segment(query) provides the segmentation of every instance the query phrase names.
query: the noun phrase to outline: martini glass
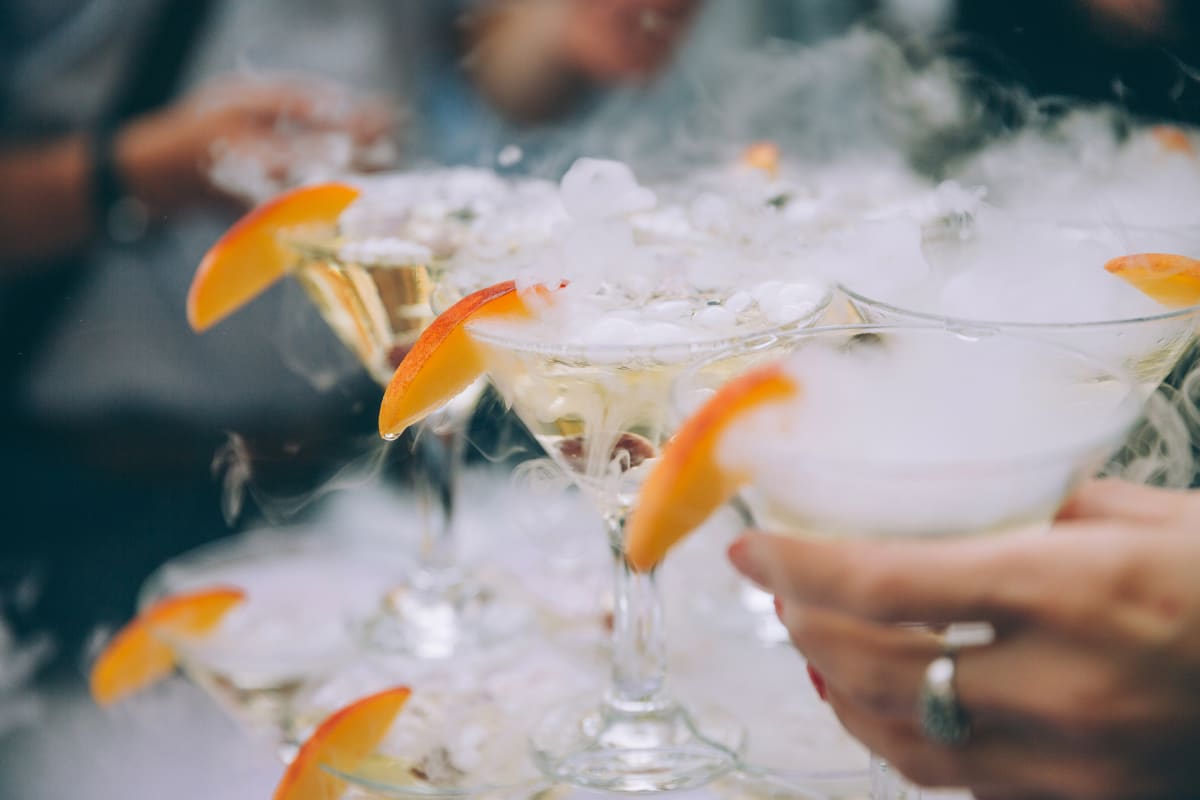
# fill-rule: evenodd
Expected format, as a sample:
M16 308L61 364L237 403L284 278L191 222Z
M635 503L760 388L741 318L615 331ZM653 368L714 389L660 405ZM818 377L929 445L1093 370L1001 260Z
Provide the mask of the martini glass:
M747 469L752 481L741 494L762 529L793 536L892 538L996 535L1046 528L1068 493L1102 466L1134 424L1145 396L1136 378L1122 368L1052 343L991 331L967 334L942 327L844 326L796 333L784 346L792 350L783 362L786 374L804 388L798 401L779 404L732 424L721 436L719 448L725 467ZM674 404L682 415L692 415L720 386L703 361L683 374L674 390ZM883 761L871 765L874 800L920 797L920 790L906 784ZM751 780L774 784L790 779L783 765L754 765L752 756L742 769ZM869 393L904 411L887 420L894 433L882 432L876 412L884 404ZM1024 404L1007 403L1018 388Z
M914 270L905 280L880 283L882 276L864 273L842 280L842 290L862 322L878 324L944 325L961 328L985 329L1053 342L1126 367L1150 394L1181 358L1195 338L1200 320L1200 305L1175 309L1161 304L1114 276L1105 275L1104 265L1110 259L1130 253L1189 253L1200 249L1200 238L1192 231L1122 225L1078 224L1026 219L1004 210L985 208L972 215L949 217L920 227L920 256L928 269Z
M413 473L418 502L424 519L415 565L407 583L387 593L380 612L367 622L363 630L371 647L429 658L445 658L462 647L495 641L523 627L527 614L495 598L492 591L479 586L458 564L455 525L457 484L466 444L466 428L483 391L484 381L477 381L416 427L408 440L417 461ZM430 297L435 283L433 258L412 262L394 254L367 262L347 258L344 243L331 231L295 230L289 242L301 259L295 276L336 335L383 387L414 341L435 316Z
M1043 340L1083 352L1104 360L1124 365L1134 376L1145 393L1151 393L1170 372L1192 345L1200 328L1200 306L1164 311L1160 313L1129 318L1098 319L1078 322L991 320L957 317L901 306L844 285L841 288L865 323L875 324L928 326L935 325L970 331L989 331Z
M373 555L305 529L258 530L215 542L171 559L149 577L140 591L139 608L143 611L169 595L219 586L234 586L246 592L246 600L231 611L211 634L201 638L180 638L170 641L187 676L206 691L229 715L249 731L274 737L280 744L280 755L287 761L294 755L299 729L298 711L303 707L305 695L353 660L358 649L347 622L370 612L391 580L392 568Z
M543 448L571 477L604 516L613 557L614 595L611 684L604 696L562 706L549 714L530 736L533 759L550 779L588 788L632 792L679 789L703 785L731 768L743 743L740 725L716 715L694 716L667 692L663 612L655 574L636 573L626 562L622 543L625 523L644 478L672 433L669 388L686 366L736 342L743 346L725 359L709 362L707 372L726 376L764 357L778 345L783 333L813 324L829 300L827 292L808 314L783 326L768 326L764 320L740 325L721 337L658 345L640 344L565 345L535 324L473 322L467 331L482 350L489 377ZM697 292L659 300L691 302L701 307L712 300Z
M1169 310L1145 316L1076 322L1030 322L957 318L903 307L845 286L841 289L863 320L869 323L925 326L936 325L956 330L1000 333L1038 339L1083 352L1106 361L1122 365L1135 377L1140 391L1151 400L1146 420L1117 453L1105 472L1135 481L1187 488L1194 480L1193 455L1189 441L1188 414L1181 414L1177 404L1191 402L1187 397L1173 398L1174 389L1162 386L1164 380L1188 353L1196 353L1196 338L1200 325L1200 306Z

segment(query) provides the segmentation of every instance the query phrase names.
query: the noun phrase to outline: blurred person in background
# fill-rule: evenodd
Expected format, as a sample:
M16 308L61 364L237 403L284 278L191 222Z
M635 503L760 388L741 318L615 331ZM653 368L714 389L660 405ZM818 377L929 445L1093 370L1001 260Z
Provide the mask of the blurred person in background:
M1200 74L1195 60L1200 29L1200 5L1189 0L892 0L759 0L746 4L751 21L746 26L748 47L772 38L810 43L841 34L856 24L868 22L909 41L932 43L939 53L945 50L966 60L981 76L1024 88L1035 97L1053 96L1118 103L1138 115L1200 123Z
M227 430L245 434L285 474L297 463L336 466L338 442L373 431L378 390L347 357L331 388L319 389L287 365L280 340L301 330L300 346L341 352L316 315L286 282L202 337L189 331L184 312L187 287L203 252L253 200L298 181L337 171L393 166L429 163L491 162L505 131L566 116L591 90L651 80L668 62L698 4L695 0L574 0L423 3L416 0L197 0L182 4L158 0L64 0L0 5L0 416L0 473L5 519L0 560L43 561L48 582L42 607L69 647L95 621L128 615L138 582L167 557L226 531L210 463Z

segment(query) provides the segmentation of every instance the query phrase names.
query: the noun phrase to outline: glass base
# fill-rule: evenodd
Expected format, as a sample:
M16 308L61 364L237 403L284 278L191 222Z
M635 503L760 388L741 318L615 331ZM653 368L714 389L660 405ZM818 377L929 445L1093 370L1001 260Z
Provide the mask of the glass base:
M608 702L598 707L594 700L570 705L552 712L533 732L530 743L534 762L550 780L590 789L632 793L690 789L704 786L734 768L746 736L740 725L723 714L713 712L696 718L675 703L621 707Z
M532 616L527 606L509 603L489 589L464 581L460 581L442 591L432 592L413 586L398 587L385 597L382 611L364 623L362 631L365 645L370 650L389 654L400 653L428 659L442 659L468 648L480 647L508 639L531 626Z

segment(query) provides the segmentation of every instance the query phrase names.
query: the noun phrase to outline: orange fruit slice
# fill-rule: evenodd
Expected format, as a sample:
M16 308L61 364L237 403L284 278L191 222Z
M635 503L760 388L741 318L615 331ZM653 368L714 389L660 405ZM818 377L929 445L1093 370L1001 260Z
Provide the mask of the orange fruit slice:
M772 178L778 177L781 156L780 149L776 143L769 141L759 141L746 148L742 155L742 161L745 165L762 171Z
M339 183L328 183L303 187L287 192L249 212L222 236L206 253L193 279L187 299L187 315L191 327L198 332L208 329L259 295L285 275L293 267L294 253L280 240L280 232L285 229L313 225L334 225L340 215L359 195L357 188Z
M411 694L407 687L397 687L365 697L338 711L322 722L301 748L279 783L273 796L274 800L335 800L343 795L347 787L346 781L327 772L328 768L344 773L354 772L369 755L378 747Z
M1122 256L1110 261L1104 266L1107 271L1122 278L1150 297L1168 308L1185 308L1200 304L1200 261L1186 256L1155 253Z
M397 437L408 427L446 404L485 372L483 354L464 327L468 321L501 316L529 317L532 313L512 280L474 292L460 300L441 314L427 327L402 360L387 388L380 408L379 432L387 438ZM544 297L548 292L540 286L531 290Z
M161 600L124 627L110 640L93 665L89 680L91 694L97 704L108 706L154 683L172 672L176 664L175 652L163 639L173 637L202 636L216 627L227 612L246 598L243 592L232 588L220 588L172 596Z
M627 528L624 545L627 559L634 568L644 571L653 568L677 542L701 524L740 490L751 478L747 471L732 469L720 463L718 453L721 438L731 425L749 413L767 404L790 400L799 396L800 388L778 365L770 365L749 372L725 385L690 418L668 444L643 486L638 503Z
M1190 155L1195 155L1195 148L1188 134L1181 128L1170 125L1161 125L1153 128L1151 134L1165 151Z

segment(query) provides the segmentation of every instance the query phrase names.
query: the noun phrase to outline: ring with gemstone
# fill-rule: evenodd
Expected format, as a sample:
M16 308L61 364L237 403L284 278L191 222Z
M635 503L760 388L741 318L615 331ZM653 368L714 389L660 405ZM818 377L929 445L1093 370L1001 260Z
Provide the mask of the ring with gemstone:
M942 745L958 746L966 743L970 736L970 720L958 700L955 685L956 661L957 650L948 648L945 653L930 663L926 669L918 701L918 714L920 727L923 733L929 740Z

